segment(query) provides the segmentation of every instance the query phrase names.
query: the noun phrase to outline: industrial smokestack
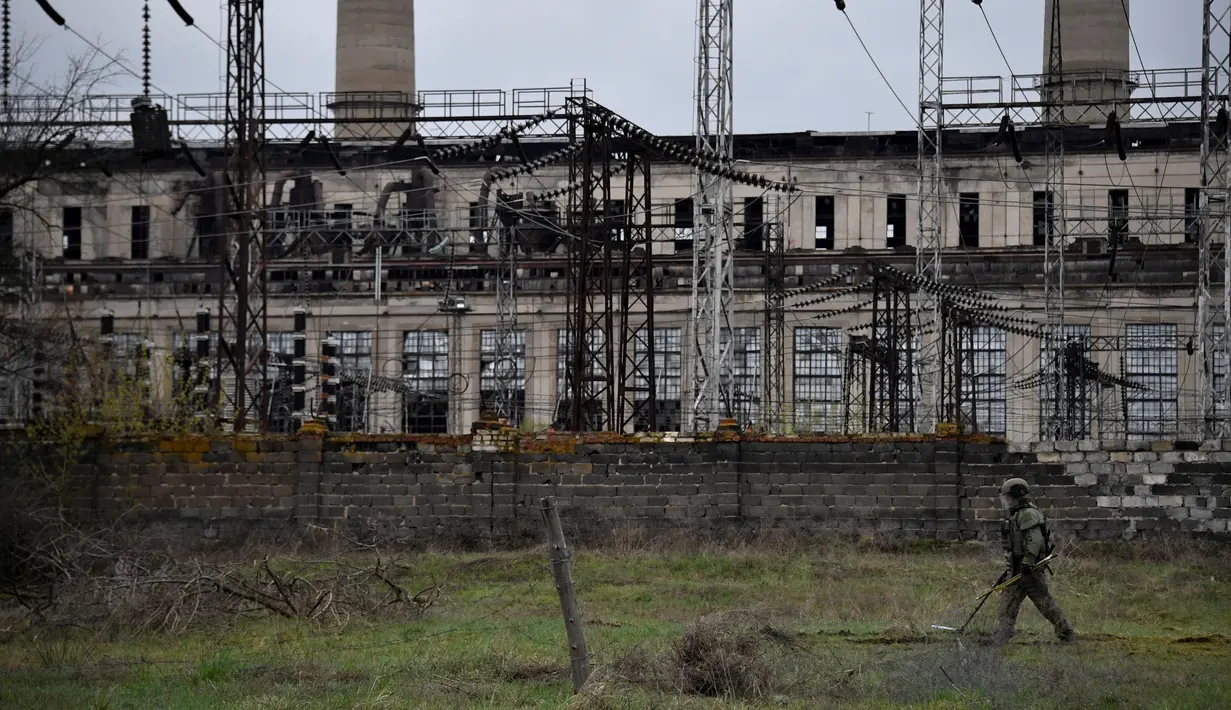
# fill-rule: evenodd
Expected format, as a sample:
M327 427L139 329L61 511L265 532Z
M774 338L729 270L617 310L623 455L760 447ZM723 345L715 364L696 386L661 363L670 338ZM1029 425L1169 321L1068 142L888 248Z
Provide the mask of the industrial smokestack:
M337 0L336 98L331 107L337 120L337 138L352 138L363 136L395 139L405 131L416 110L414 12L413 0ZM380 119L373 123L348 123L345 119Z
M1049 89L1048 94L1066 103L1079 102L1097 102L1096 106L1067 107L1064 114L1069 122L1078 124L1101 123L1111 110L1124 114L1117 102L1128 98L1134 86L1130 78L1130 43L1129 0L1043 0L1045 10L1043 72ZM1059 12L1059 47L1062 60L1060 77L1052 77L1050 65L1053 46L1052 22L1054 8Z

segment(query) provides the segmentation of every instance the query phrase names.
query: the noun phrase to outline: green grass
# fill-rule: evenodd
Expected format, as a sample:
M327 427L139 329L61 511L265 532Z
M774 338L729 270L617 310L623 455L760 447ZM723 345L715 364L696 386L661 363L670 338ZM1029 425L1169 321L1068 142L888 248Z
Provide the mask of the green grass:
M998 576L998 553L978 546L922 546L898 553L860 548L849 543L793 541L749 546L648 551L615 546L612 551L578 553L573 569L596 674L587 696L573 699L558 601L544 552L400 555L403 585L413 590L441 582L446 590L440 603L415 622L384 622L378 618L322 618L316 624L267 618L235 619L214 630L134 635L121 629L57 631L13 627L0 644L0 706L19 708L365 708L918 707L1102 707L1187 708L1231 707L1231 569L1226 552L1203 556L1190 551L1169 562L1119 549L1070 550L1052 579L1053 590L1082 637L1076 646L1056 645L1045 622L1028 603L1022 608L1017 639L1000 653L930 628L935 623L958 626L970 609L944 612L977 596ZM729 610L751 608L789 638L789 643L762 642L759 653L768 667L773 687L758 697L715 699L681 692L670 664L672 645L698 617ZM990 628L997 601L989 600L972 626L976 633Z

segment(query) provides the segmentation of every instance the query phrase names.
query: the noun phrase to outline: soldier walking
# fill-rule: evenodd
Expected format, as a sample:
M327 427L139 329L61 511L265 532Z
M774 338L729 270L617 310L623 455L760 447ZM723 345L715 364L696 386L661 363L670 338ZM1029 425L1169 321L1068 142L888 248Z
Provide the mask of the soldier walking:
M1002 522L1002 538L1009 567L1008 576L1021 574L1021 579L1003 590L1000 610L994 635L994 643L1004 644L1014 635L1017 615L1024 599L1028 596L1040 613L1053 625L1056 636L1064 643L1075 641L1075 631L1050 593L1045 578L1047 571L1046 566L1035 568L1035 564L1051 552L1050 536L1045 517L1029 499L1029 486L1022 478L1012 478L1005 481L1001 488L1000 499L1008 518Z

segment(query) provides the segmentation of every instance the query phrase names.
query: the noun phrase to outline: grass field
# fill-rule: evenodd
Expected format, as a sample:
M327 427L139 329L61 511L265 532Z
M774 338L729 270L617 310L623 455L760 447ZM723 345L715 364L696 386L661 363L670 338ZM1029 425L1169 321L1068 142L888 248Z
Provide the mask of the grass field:
M543 549L488 554L402 553L400 581L410 590L442 584L439 602L414 621L322 617L313 623L266 618L235 619L212 630L137 634L122 629L41 631L16 625L6 631L0 649L0 706L23 708L412 708L989 707L1231 708L1231 554L1150 547L1069 547L1052 588L1081 635L1077 645L1060 646L1029 602L1023 608L1017 638L1001 651L929 627L935 623L959 626L968 610L944 613L988 588L999 572L999 552L980 546L915 546L894 550L871 544L780 539L736 546L618 544L577 553L574 572L595 671L585 693L573 698L559 604ZM995 616L994 598L971 626L986 632ZM701 694L725 688L739 693L717 698Z

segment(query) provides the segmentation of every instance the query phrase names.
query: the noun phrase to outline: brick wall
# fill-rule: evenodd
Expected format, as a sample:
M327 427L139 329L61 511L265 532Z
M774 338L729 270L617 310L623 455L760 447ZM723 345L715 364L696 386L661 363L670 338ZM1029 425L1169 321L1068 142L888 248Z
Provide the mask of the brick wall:
M1231 515L1231 442L1046 442L1024 446L957 440L838 441L794 439L685 441L660 438L525 436L509 430L482 430L469 437L243 438L214 439L182 438L159 442L100 443L78 468L83 512L107 520L123 515L130 520L174 525L193 535L220 536L251 528L314 525L397 538L504 539L541 532L537 499L553 494L575 532L599 535L621 524L691 529L756 528L768 526L886 532L941 539L994 538L998 533L998 488L1005 477L1018 476L1032 483L1037 499L1061 533L1088 539L1114 539L1174 532L1226 536Z

